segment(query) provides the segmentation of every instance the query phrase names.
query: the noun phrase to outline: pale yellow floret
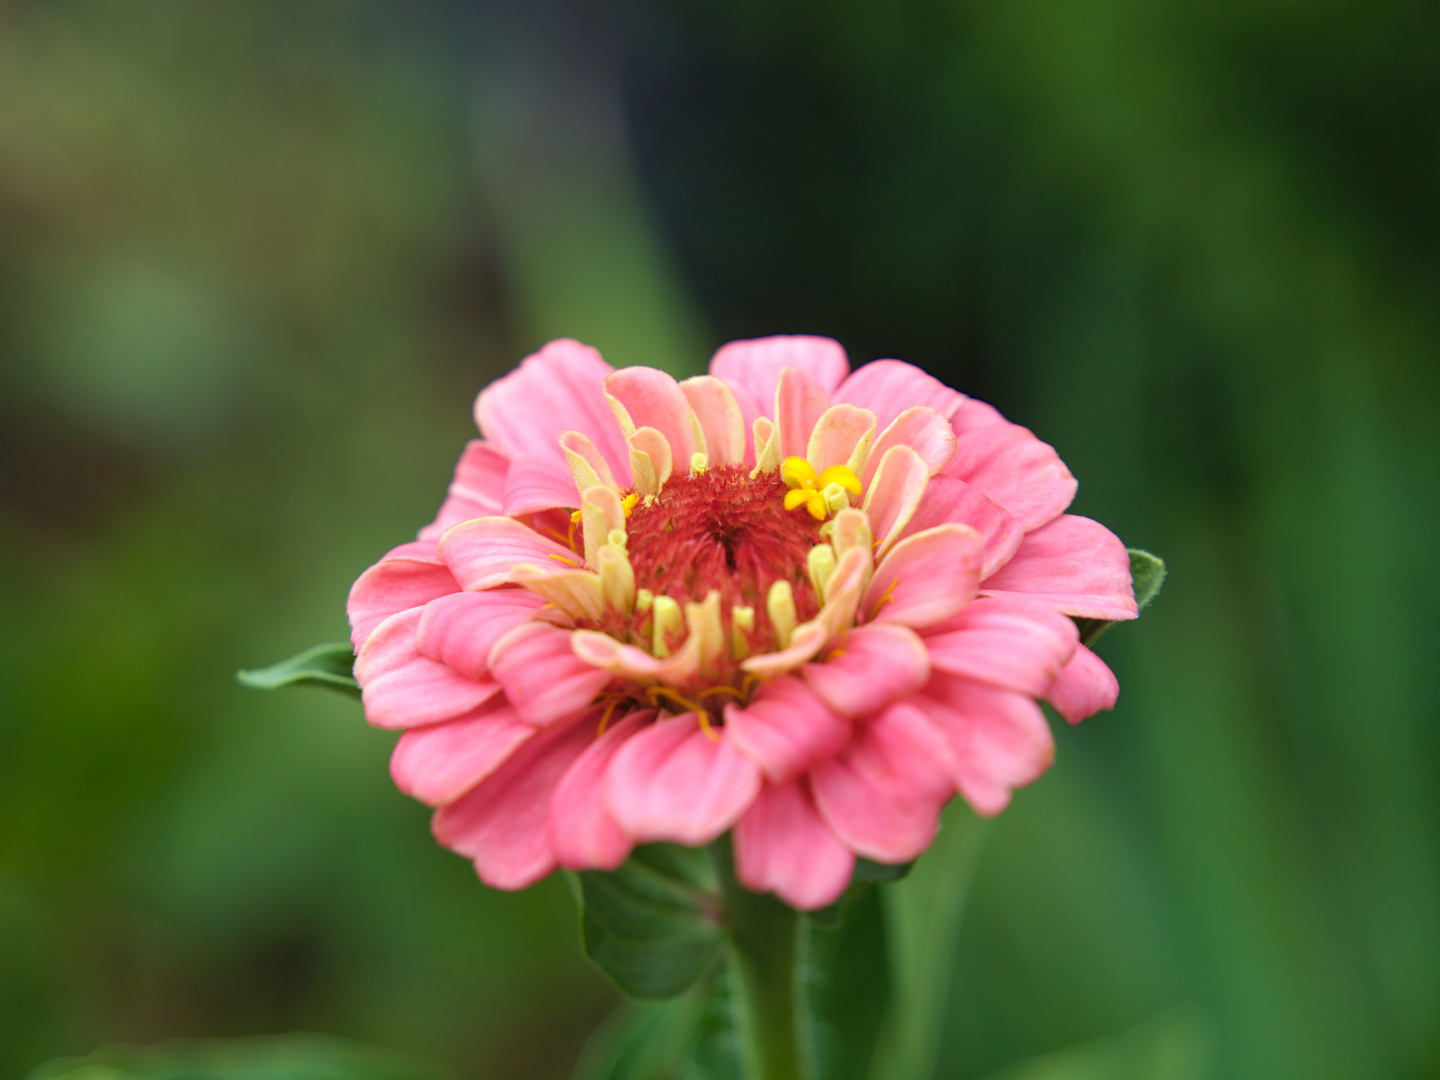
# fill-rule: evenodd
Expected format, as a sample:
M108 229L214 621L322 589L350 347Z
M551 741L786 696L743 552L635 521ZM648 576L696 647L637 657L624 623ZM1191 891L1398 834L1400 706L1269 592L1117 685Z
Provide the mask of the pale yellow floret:
M692 476L698 475L704 473L708 467L708 456L704 453L696 452L692 454L690 465L690 472Z
M807 556L807 574L817 597L823 602L826 588L836 566L835 552L829 544L821 544L812 547Z
M846 488L838 483L831 483L824 487L821 493L826 510L828 514L834 514L850 507L849 497Z
M775 630L777 643L781 649L788 648L790 639L798 623L798 617L791 586L788 581L780 580L773 583L768 593L766 603L766 613Z
M749 606L737 606L732 609L732 653L737 660L743 660L749 655L750 649L749 635L754 631L755 614L754 608Z
M626 548L628 540L628 535L624 529L618 528L610 530L607 535L606 543L622 548Z
M602 598L606 607L623 612L627 616L631 613L636 596L634 571L623 546L612 544L603 545L598 551L599 572Z
M650 611L653 603L654 598L653 594L650 590L641 588L637 593L635 604L636 611L643 613Z
M673 598L663 595L653 597L652 655L662 659L671 655L666 637L679 636L684 626L684 619L681 607Z

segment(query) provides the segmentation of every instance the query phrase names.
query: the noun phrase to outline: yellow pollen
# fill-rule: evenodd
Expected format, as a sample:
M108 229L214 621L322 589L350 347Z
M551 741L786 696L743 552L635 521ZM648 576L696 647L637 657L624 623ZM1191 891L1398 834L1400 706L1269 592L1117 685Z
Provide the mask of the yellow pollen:
M572 524L579 524L582 519L582 511L577 509L571 513L570 520Z
M633 510L639 501L639 494L632 492L624 497L621 502L625 517L628 519L632 514Z
M861 482L852 469L839 465L827 467L822 473L818 473L812 464L804 458L793 456L785 459L781 467L781 477L789 489L784 498L785 509L793 511L803 506L817 520L824 522L828 517L858 500L862 489Z

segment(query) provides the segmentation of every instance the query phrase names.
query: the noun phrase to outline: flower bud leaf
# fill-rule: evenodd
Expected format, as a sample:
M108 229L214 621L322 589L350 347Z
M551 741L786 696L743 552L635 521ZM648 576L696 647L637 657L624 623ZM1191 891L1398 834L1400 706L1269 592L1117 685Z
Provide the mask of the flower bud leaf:
M316 645L277 663L264 668L237 671L236 678L239 683L253 689L271 690L285 687L310 685L324 687L359 698L360 689L352 674L355 658L351 645L347 642Z
M585 954L628 996L644 999L668 998L682 993L716 965L724 941L721 926L721 899L707 875L708 861L704 851L665 845L648 845L638 849L619 869L610 872L583 871L578 874L582 908L582 941Z
M1130 565L1137 608L1142 612L1159 594L1168 572L1164 560L1144 550L1129 548ZM1116 624L1115 620L1076 618L1075 622L1079 628L1081 645L1091 646L1109 629Z

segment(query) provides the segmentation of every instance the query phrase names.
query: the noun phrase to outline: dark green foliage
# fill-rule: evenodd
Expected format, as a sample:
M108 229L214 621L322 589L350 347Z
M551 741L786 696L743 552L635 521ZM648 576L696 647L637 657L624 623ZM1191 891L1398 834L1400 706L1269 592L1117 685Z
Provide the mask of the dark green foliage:
M640 999L669 998L684 992L715 965L723 945L721 899L715 890L704 886L703 871L695 865L692 855L708 862L705 852L663 845L642 848L614 872L579 872L582 940L586 955L627 994Z
M270 690L285 687L310 685L330 688L358 698L361 693L352 673L355 659L351 645L347 642L316 645L282 661L264 668L238 671L235 676L241 684L254 689Z

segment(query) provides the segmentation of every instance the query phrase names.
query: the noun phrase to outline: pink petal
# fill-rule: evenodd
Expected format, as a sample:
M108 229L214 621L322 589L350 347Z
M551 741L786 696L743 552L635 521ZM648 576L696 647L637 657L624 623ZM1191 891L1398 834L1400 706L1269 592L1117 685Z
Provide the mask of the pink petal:
M848 405L835 405L826 410L819 418L812 429L804 456L819 473L829 467L846 465L861 440L875 429L875 416L867 410Z
M362 699L367 720L375 726L390 728L410 727L451 719L478 707L499 692L500 686L492 680L477 681L467 678L420 654L416 645L416 629L423 611L415 607L390 617L372 632L357 656L353 674L362 688Z
M457 592L433 601L425 607L416 631L416 645L421 654L445 665L465 677L478 680L488 674L487 660L491 649L497 640L514 627L533 620L545 601L524 589L505 588L478 592Z
M920 504L903 533L908 536L943 523L965 524L975 529L981 536L984 548L981 576L982 581L1004 565L1013 555L1026 535L1005 510L974 487L953 477L938 474L930 479Z
M465 520L503 513L506 476L509 464L508 455L481 438L468 442L456 466L446 498L433 522L422 529L418 535L421 540L436 540L451 526Z
M1134 598L1128 553L1119 539L1105 527L1088 518L1066 514L1027 536L1009 562L983 584L982 591L987 595L1014 594L1046 604L1067 615L1114 620L1134 619L1139 614Z
M957 436L981 427L1011 424L995 407L987 403L961 395L961 400L957 402L947 416Z
M916 707L901 703L892 706L868 722L856 725L856 735L846 750L814 767L810 776L815 803L826 822L843 843L858 854L886 863L906 862L919 856L933 839L938 828L940 810L954 791L949 749L944 738Z
M668 443L675 466L682 472L688 471L692 455L699 449L695 435L696 428L689 403L676 380L666 373L652 368L636 366L619 370L605 379L605 388L609 395L621 404L636 429L648 427L659 431Z
M816 762L838 751L850 738L850 724L823 704L799 678L782 675L766 684L746 707L730 705L725 708L725 737L755 762L772 781L787 781Z
M899 538L921 502L929 479L929 472L924 460L912 449L903 445L890 448L884 455L865 496L864 508L869 517L877 555L882 557Z
M722 379L706 375L683 380L679 385L698 421L706 440L706 451L710 462L715 465L742 464L746 459L748 425L745 421L740 406L730 388Z
M450 529L441 539L438 550L462 588L475 591L492 588L511 581L513 567L523 564L577 568L583 559L569 548L543 537L521 523L505 517L488 517L462 523Z
M709 843L731 826L751 803L760 786L760 770L724 736L715 742L702 731L694 714L688 713L655 723L626 742L612 760L605 779L605 802L618 825L638 842L666 840L694 846Z
M847 631L835 656L824 663L809 663L802 670L803 677L820 700L842 715L854 717L877 711L891 701L924 685L930 674L930 662L925 643L911 630L903 626L880 623Z
M445 805L460 797L500 767L520 745L534 735L537 729L523 722L512 708L498 698L469 714L452 720L406 731L397 743L390 762L391 775L399 790L431 806Z
M518 456L511 463L506 479L504 515L517 516L557 507L579 507L579 496L572 472L562 453L559 457L538 454Z
M780 433L781 457L805 456L811 434L820 418L830 406L829 397L820 381L809 372L799 368L788 367L781 370L776 393L776 420Z
M1029 430L1014 424L987 424L962 433L957 429L956 452L943 472L973 485L1007 510L1025 531L1037 529L1064 511L1074 497L1078 484L1052 447L1035 437Z
M839 386L850 368L842 345L828 338L800 335L734 341L722 346L714 355L710 363L710 373L724 379L734 387L741 387L761 409L760 415L768 415L775 399L781 369L788 367L804 370L817 379L827 396ZM856 401L860 405L869 407L865 401ZM754 419L746 416L747 425Z
M513 371L490 384L476 399L475 418L483 433L501 449L513 455L534 454L565 465L558 439L568 430L577 430L593 440L623 484L629 480L628 455L622 436L602 389L603 380L613 371L596 350L569 339L554 340L526 359Z
M493 676L504 688L506 695L524 720L538 726L548 725L587 708L611 680L610 672L592 666L574 655L570 642L571 632L542 623L531 622L516 627L502 637L491 650L488 660Z
M1039 706L1026 694L994 688L962 678L936 673L922 693L913 699L944 735L951 750L955 784L976 811L987 816L999 813L1009 802L1012 789L1033 781L1049 767L1054 755L1053 739Z
M865 364L851 373L834 393L835 400L863 406L876 413L879 430L883 431L905 410L915 406L926 406L946 417L965 400L964 396L913 365L895 359L881 359Z
M916 451L925 462L932 477L952 459L956 445L956 439L948 422L938 411L923 407L914 407L904 411L882 430L871 451L870 463L862 480L867 486L885 452L894 446L905 445Z
M493 887L512 890L524 888L546 876L557 866L550 840L548 821L550 800L566 773L586 747L593 742L598 710L577 717L575 722L539 731L490 776L457 801L438 810L432 819L432 831L439 843L473 860L480 879Z
M606 807L604 799L604 777L614 755L626 741L654 719L654 710L633 712L608 726L604 734L589 746L570 768L556 790L549 807L549 830L552 847L559 865L574 869L614 869L625 861L634 843L617 825Z
M1113 708L1118 698L1119 688L1116 677L1106 664L1092 651L1084 645L1078 645L1073 655L1049 690L1046 698L1068 722L1074 724L1100 711Z
M975 596L978 585L982 551L980 536L966 525L946 524L929 529L899 541L876 569L860 605L860 613L871 621L921 628L946 620L964 608Z
M941 633L928 632L923 642L929 651L930 664L935 670L972 679L1039 697L1045 694L1075 652L1079 633L1071 620L1038 603L1008 597L978 599L940 627Z
M439 597L460 591L453 575L436 553L432 544L425 553L417 552L396 557L393 551L364 572L351 587L347 601L347 613L352 629L352 647L358 652L371 632L385 619L401 611L422 606Z
M734 856L737 877L744 886L755 891L772 891L793 908L808 911L824 907L837 900L849 885L856 858L832 833L818 813L802 779L779 785L765 784L750 807L736 825L734 833Z

